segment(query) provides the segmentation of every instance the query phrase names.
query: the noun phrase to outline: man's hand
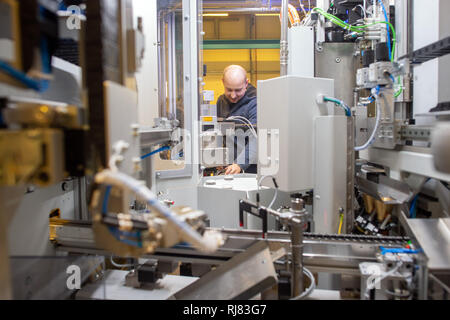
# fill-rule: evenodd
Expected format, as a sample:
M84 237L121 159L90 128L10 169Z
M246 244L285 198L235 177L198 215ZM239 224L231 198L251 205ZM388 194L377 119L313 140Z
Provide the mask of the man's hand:
M235 164L231 165L226 168L225 175L229 175L238 174L241 172L241 167L239 165Z

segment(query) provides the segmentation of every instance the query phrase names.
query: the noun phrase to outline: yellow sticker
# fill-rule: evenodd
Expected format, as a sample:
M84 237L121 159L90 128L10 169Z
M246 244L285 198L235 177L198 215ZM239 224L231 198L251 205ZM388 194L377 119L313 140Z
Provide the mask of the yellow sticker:
M213 121L213 117L203 117L203 122L212 122Z

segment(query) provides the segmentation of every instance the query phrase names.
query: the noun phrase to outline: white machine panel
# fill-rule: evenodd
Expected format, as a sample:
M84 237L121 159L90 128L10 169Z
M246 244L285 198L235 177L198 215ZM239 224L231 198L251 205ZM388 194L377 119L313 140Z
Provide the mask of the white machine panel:
M314 30L312 27L300 26L289 28L288 33L289 58L288 65L288 75L293 75L307 77L314 77L314 69L315 65L314 61L315 57L314 52Z
M130 175L136 175L140 169L140 146L138 117L137 94L136 92L107 80L104 84L105 94L107 120L107 125L105 129L108 143L107 158L109 160L113 153L112 147L118 142L122 141L128 145L122 155L124 159L117 164L118 168L123 172Z
M312 189L314 185L313 167L314 163L314 119L319 116L328 114L327 106L318 106L316 99L319 95L334 96L334 81L330 79L312 78L293 76L285 76L263 81L258 81L258 131L259 143L258 166L258 177L269 174L276 177L280 190L288 192ZM267 144L278 140L279 150L272 150ZM271 139L264 139L265 130L274 132ZM269 185L269 179L265 182ZM276 143L273 149L277 148Z
M256 175L248 174L243 174L234 176L224 176L204 177L201 181L198 187L198 208L206 213L210 221L210 227L217 228L240 228L239 223L239 200L246 199L256 203L256 193L260 193L260 204L264 206L268 206L273 198L275 191L263 186L259 191ZM246 213L244 216L244 227L247 229L260 230L262 226L261 220ZM277 208L283 205L289 204L289 195L279 192L277 199L271 208ZM269 215L268 224L269 229L274 229L275 225L275 219Z
M340 214L340 208L346 213L346 192L347 170L347 118L344 116L327 116L315 118L315 144L316 145L314 174L315 178L314 195L314 233L338 234ZM345 229L343 224L342 230Z

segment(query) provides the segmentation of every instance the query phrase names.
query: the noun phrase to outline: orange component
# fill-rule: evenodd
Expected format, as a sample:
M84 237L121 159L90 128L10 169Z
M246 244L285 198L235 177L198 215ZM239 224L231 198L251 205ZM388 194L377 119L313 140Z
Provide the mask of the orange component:
M300 17L296 9L293 5L289 4L288 9L288 17L291 24L291 26L298 24L301 22ZM281 12L280 15L280 22L282 18Z

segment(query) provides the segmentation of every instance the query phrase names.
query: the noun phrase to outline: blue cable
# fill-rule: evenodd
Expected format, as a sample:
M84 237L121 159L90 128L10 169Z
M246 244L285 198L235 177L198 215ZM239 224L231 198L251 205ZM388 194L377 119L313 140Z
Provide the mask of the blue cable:
M141 156L141 159L144 159L151 156L155 154L166 150L170 150L170 147L165 146L161 148L160 148L145 155Z
M127 239L123 239L123 237L133 237L139 239L140 239L141 235L140 231L134 232L129 232L118 230L115 228L111 226L109 226L109 230L114 237L119 241L125 243L129 245L136 246L140 248L142 247L142 242L140 241L132 241ZM108 209L108 202L110 194L112 188L109 184L106 188L102 206L102 214L106 216Z
M391 56L392 53L391 40L389 28L387 26L387 33L388 41L387 40L388 49ZM389 22L386 9L382 0L379 0L380 3L384 13L386 22Z
M411 206L409 211L410 215L410 218L416 218L416 211L417 201L419 196L419 192L414 198L412 202L411 201ZM431 180L431 178L429 178L425 181L424 185L425 184Z
M44 90L45 90L45 84L41 82L43 81L38 81L29 77L21 71L17 70L5 62L4 61L0 61L0 71L2 71L23 84L27 87L40 92Z
M324 101L333 102L338 105L342 107L345 111L346 116L351 117L351 111L349 107L347 106L341 101L337 99L326 97L324 97Z
M395 85L395 80L393 76L391 75L389 75L390 78Z
M183 248L181 249L188 248L192 248L192 247L189 243L185 242L181 242L177 244L171 247L174 248Z
M417 254L422 252L422 250L416 250L401 248L387 248L380 246L381 254L384 255L387 253L396 253L413 254Z
M11 66L7 63L3 61L0 61L0 70L23 84L27 87L39 92L45 92L49 87L49 80L36 80L27 76L26 74L18 70ZM41 46L42 67L44 73L49 74L51 73L51 68L49 64L50 59L49 54L47 48L47 40L42 37Z
M67 7L64 2L60 2L58 8L58 10L63 11L67 11Z
M134 241L127 239L121 238L125 236L124 231L117 230L116 228L110 226L109 229L113 236L119 241L126 244L136 247L142 248L142 242L140 241Z
M416 205L418 198L419 195L416 195L412 202L409 213L410 213L410 218L416 218Z
M51 72L51 58L48 51L48 43L46 37L42 37L41 42L41 56L43 72L46 74L50 74Z
M104 197L102 207L102 214L105 215L108 213L108 202L110 194L112 188L109 184L106 188Z
M46 37L42 37L41 42L41 50L42 68L44 73L47 74L51 74L51 59L50 55L48 51L48 45ZM41 80L41 92L46 91L49 87L49 81L47 80Z

